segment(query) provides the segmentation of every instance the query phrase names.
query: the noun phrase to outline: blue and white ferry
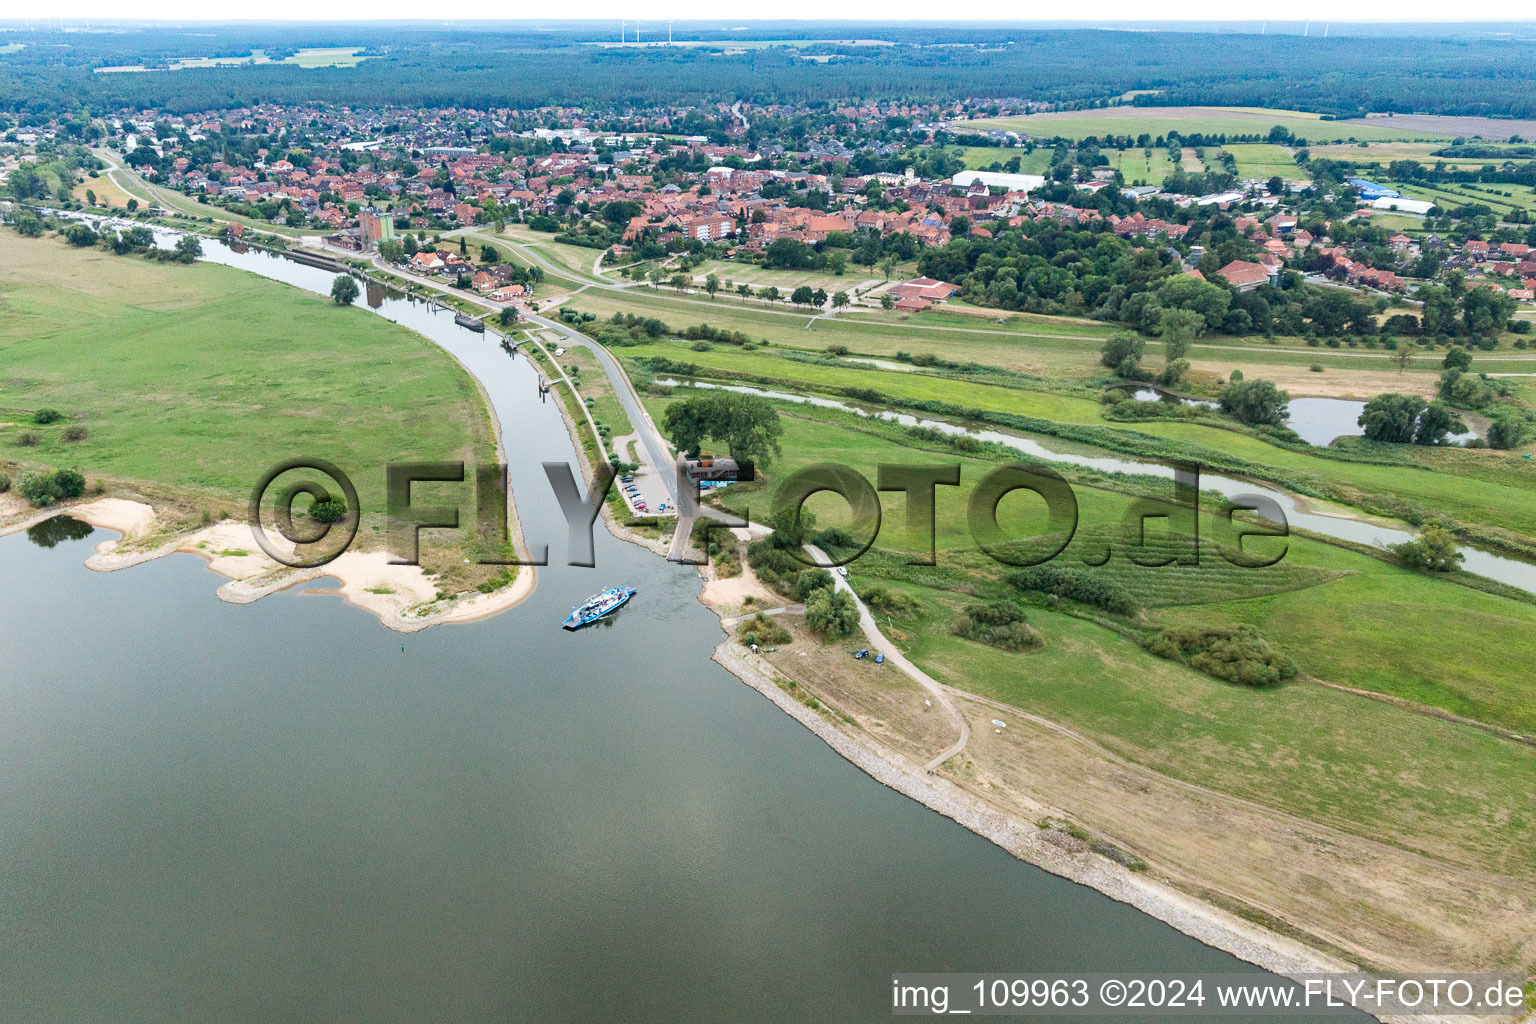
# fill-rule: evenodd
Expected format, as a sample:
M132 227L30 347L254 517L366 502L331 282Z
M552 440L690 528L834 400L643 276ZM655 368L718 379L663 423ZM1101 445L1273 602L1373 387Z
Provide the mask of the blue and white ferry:
M563 623L563 627L568 630L576 630L610 614L627 603L637 591L635 587L620 586L609 588L591 596L581 604L573 608L572 613Z

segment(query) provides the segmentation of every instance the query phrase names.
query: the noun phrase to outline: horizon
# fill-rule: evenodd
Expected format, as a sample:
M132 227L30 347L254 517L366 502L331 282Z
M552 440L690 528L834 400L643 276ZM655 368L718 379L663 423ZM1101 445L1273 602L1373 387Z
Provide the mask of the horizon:
M638 5L605 0L584 4L581 16L558 18L508 18L476 13L448 19L419 17L405 0L350 1L328 7L325 16L314 16L312 7L293 0L282 0L268 5L271 17L222 19L196 16L204 7L189 0L163 0L146 6L155 13L143 17L121 18L119 6L106 0L84 0L69 18L0 18L0 31L101 30L100 26L173 27L184 25L253 25L301 23L307 26L338 24L462 27L472 25L514 25L561 26L650 23L725 31L739 25L745 32L763 26L796 24L878 26L930 24L971 27L988 26L1039 29L1097 27L1109 30L1158 26L1302 25L1309 22L1339 26L1536 26L1527 5L1498 0L1484 6L1485 16L1448 18L1434 16L1440 5L1418 0L1397 7L1398 16L1336 18L1337 8L1320 0L1305 0L1289 9L1285 18L1230 17L1230 6L1211 0L1185 3L1157 18L1122 16L1119 11L1142 13L1142 6L1120 1L1093 8L1093 16L1028 19L1004 16L1000 0L989 0L979 6L999 10L999 15L959 20L931 13L932 7L909 0L899 0L891 17L872 19L824 15L824 5L795 0L781 17L708 18L711 6L694 0L682 4ZM466 7L473 11L494 11L493 5L477 0Z

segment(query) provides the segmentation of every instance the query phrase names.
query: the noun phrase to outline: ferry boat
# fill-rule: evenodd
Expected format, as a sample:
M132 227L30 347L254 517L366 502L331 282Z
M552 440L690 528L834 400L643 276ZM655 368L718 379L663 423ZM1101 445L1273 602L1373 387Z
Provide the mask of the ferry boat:
M620 586L609 588L591 596L581 604L573 608L572 613L563 623L563 627L568 630L576 630L610 614L624 605L637 591L635 587Z

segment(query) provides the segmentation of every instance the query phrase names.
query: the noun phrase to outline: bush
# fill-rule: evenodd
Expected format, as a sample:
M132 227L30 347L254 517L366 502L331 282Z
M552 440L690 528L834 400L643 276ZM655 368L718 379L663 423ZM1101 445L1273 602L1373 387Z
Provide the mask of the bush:
M816 568L809 568L799 572L795 585L795 596L798 601L805 602L818 592L833 587L834 581L831 573L824 569Z
M72 469L63 469L55 471L52 475L53 486L58 495L63 498L73 498L81 496L85 492L86 481L83 475L79 471Z
M1412 569L1447 573L1465 558L1457 549L1455 538L1445 527L1432 524L1425 526L1419 539L1391 546L1391 550L1398 556L1405 565Z
M32 418L34 423L40 425L46 425L56 422L62 418L62 414L54 409L45 407L35 411Z
M739 629L741 643L746 646L756 644L763 646L788 644L792 638L788 630L768 616L759 611L753 618L742 623Z
M0 473L0 493L7 493L11 488L12 482L10 477L6 474Z
M1160 657L1179 662L1220 679L1250 687L1270 687L1295 677L1297 670L1295 663L1288 657L1273 649L1265 638L1252 626L1240 625L1233 627L1178 627L1162 630L1147 645L1148 651Z
M891 591L884 587L874 586L860 592L860 598L870 609L893 615L901 615L917 610L918 602L907 594Z
M16 488L18 493L36 507L43 507L55 503L59 497L51 474L35 472L29 472L21 475Z
M828 588L816 591L806 603L805 620L807 627L817 634L834 639L849 636L857 629L859 616L856 603L848 593Z
M16 445L23 447L36 447L40 442L40 437L36 433L30 432L23 432L16 437Z
M1134 613L1137 606L1130 592L1121 585L1102 576L1083 570L1057 567L1053 565L1041 565L1027 568L1008 574L1004 580L1019 590L1044 593L1122 614Z
M75 425L71 425L62 432L62 440L66 442L78 442L84 440L87 436L88 432L83 426Z
M955 635L1010 651L1022 651L1040 646L1042 642L1037 632L1026 624L1024 611L1011 601L970 604L958 618L953 629Z
M325 523L339 522L347 516L348 508L345 502L333 499L325 501L316 502L311 508L309 512L310 517L318 522Z

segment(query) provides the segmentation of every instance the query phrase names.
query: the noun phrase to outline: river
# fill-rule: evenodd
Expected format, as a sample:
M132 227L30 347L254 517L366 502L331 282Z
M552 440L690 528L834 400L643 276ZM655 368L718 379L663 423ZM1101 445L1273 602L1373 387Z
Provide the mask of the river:
M239 607L215 599L219 578L193 555L174 555L121 572L97 575L81 564L107 533L57 528L0 539L0 883L0 1016L33 1024L293 1021L885 1021L893 971L1257 971L1109 898L1041 871L874 781L708 658L722 631L698 601L698 575L596 530L597 570L551 565L526 603L486 622L434 628L402 639L336 598L291 590ZM552 563L562 561L565 525L538 463L577 457L556 406L537 401L532 366L421 303L379 296L376 312L416 329L458 357L484 384L500 420L517 507L531 541L549 540ZM205 241L206 257L325 294L331 273ZM602 626L570 635L556 625L573 602L612 582L638 586L638 598Z

